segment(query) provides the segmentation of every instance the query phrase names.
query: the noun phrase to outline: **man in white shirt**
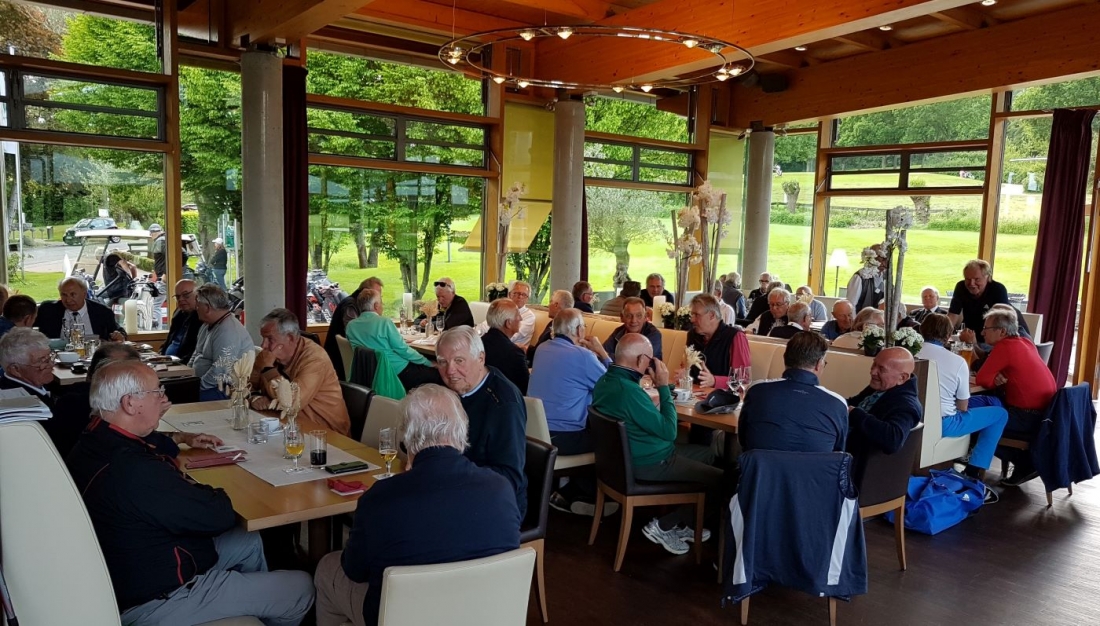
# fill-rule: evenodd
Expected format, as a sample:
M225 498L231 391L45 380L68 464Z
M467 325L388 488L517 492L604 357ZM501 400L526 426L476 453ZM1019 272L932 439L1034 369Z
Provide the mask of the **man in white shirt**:
M521 319L519 329L511 338L512 343L525 350L532 341L535 322L535 313L526 306L532 292L530 284L524 281L515 281L509 291L509 298L518 306ZM483 335L489 330L488 322L483 322L477 326L478 335Z
M37 322L41 332L51 338L67 338L72 327L76 324L82 325L85 335L94 334L105 340L122 341L126 339L124 331L118 326L111 309L97 302L87 299L87 285L82 279L71 277L62 281L59 285L59 300L43 302L39 307Z
M724 286L723 281L715 280L712 293L718 301L722 319L727 325L733 325L736 321L736 314L732 306L731 306L722 299L722 294Z

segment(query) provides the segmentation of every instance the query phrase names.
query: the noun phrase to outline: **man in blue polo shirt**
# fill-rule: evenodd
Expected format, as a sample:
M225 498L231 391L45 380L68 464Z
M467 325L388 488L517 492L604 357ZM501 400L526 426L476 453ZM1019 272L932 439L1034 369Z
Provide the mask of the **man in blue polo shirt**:
M784 353L785 371L781 379L756 382L747 392L739 420L739 440L744 451L760 449L800 452L844 451L848 426L848 410L845 398L819 385L818 377L824 369L828 342L820 335L811 331L801 331L791 338Z

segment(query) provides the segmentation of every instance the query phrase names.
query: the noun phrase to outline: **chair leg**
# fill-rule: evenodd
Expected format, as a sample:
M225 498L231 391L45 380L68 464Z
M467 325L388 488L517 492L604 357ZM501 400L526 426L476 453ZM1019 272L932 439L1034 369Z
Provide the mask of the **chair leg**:
M835 597L829 597L828 600L829 615L830 621L830 626L836 626L836 619L837 601Z
M907 564L905 544L905 531L904 524L905 506L903 502L895 512L895 519L894 523L895 529L895 537L896 547L900 568L904 572L907 568Z
M629 538L632 524L633 512L633 502L631 498L626 497L622 507L622 518L617 550L613 571L618 572L621 568ZM602 510L597 507L596 512L598 513Z
M605 496L604 492L602 488L598 488L597 491L595 505L595 512L598 514L594 514L588 545L593 545L601 522L603 508Z
M750 599L748 596L741 601L741 626L747 626L748 622Z
M723 581L724 557L726 537L724 520L721 520L719 526L718 533L718 556L717 581L720 585Z
M536 551L536 582L535 589L541 612L542 619L544 623L548 622L548 614L544 570L544 539L540 539L532 542L531 547Z
M1046 492L1047 508L1051 508L1053 504L1052 493L1053 492L1048 491Z
M694 548L697 565L701 564L702 558L702 536L704 517L705 495L699 494L696 504L696 521L694 531L695 535L694 540Z
M1073 491L1072 484L1071 484L1067 486L1068 490L1068 494L1071 496L1073 495Z

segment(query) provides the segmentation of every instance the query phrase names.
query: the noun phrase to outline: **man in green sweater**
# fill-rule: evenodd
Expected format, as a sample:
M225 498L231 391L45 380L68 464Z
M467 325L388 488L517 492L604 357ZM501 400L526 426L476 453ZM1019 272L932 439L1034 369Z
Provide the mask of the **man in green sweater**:
M424 383L443 384L442 377L432 363L406 343L401 337L393 321L381 315L383 308L380 292L373 289L362 289L357 297L357 304L361 312L359 317L349 322L345 327L346 337L353 347L364 347L375 351L379 358L385 358L407 392Z
M592 407L606 416L622 420L626 427L635 477L642 480L666 482L697 482L707 486L707 509L715 509L718 504L723 471L711 465L716 456L710 447L692 444L675 444L678 420L669 382L669 372L664 363L654 357L650 341L640 334L628 333L621 338L616 348L614 362L594 386ZM658 519L654 519L642 530L645 536L674 554L686 554L689 549L686 542L694 539L694 531L689 525L693 517L694 507L686 505ZM648 371L659 393L660 405L659 410L639 383ZM703 541L710 537L709 531L703 530Z

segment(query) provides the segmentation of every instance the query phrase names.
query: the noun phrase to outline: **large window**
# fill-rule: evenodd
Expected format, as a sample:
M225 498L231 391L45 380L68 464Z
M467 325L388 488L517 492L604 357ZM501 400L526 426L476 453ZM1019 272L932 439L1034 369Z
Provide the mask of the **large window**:
M658 183L678 185L690 185L692 178L692 153L688 151L649 147L641 145L615 141L590 141L585 142L585 177L644 183Z
M658 110L654 100L639 101L629 100L624 96L614 97L596 97L586 98L586 130L620 135L624 135L684 143L689 140L686 118L675 113Z
M840 147L871 146L985 139L988 137L989 117L991 109L991 96L985 95L851 116L840 119L834 145Z
M808 272L812 230L812 219L814 199L814 183L818 138L817 133L801 133L777 134L775 138L774 167L772 178L772 200L770 216L768 251L768 271L795 287L804 283ZM743 277L743 285L754 285L756 277Z

